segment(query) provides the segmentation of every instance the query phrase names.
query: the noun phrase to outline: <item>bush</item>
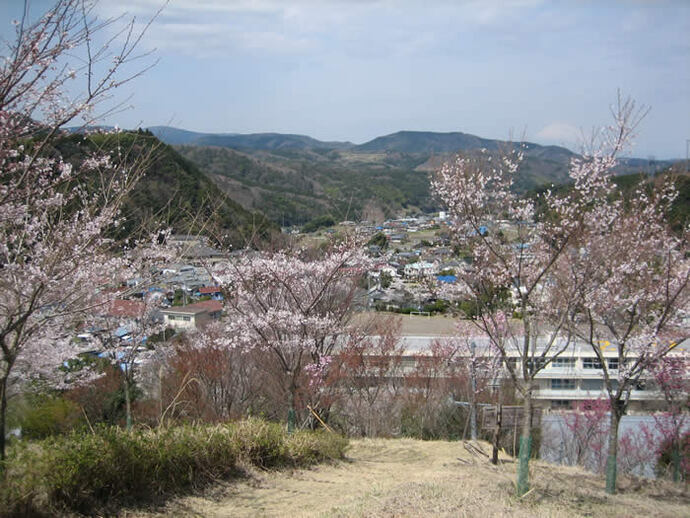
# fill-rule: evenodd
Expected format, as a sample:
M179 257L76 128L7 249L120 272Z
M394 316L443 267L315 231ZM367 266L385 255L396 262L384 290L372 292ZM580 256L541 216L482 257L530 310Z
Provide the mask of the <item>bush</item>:
M332 216L325 215L316 217L303 226L302 231L305 233L309 233L314 232L322 228L331 227L335 225L335 221Z
M98 427L94 433L78 432L34 442L22 441L12 448L6 464L5 479L0 489L0 516L28 516L53 515L65 511L91 514L98 511L110 512L119 505L149 500L157 496L197 488L212 481L240 474L238 463L242 461L261 467L306 466L320 461L343 458L348 440L333 434L327 435L320 432L299 432L289 437L282 426L254 419L233 424L219 425L188 425L155 430L141 429L129 431L114 427Z
M656 475L660 477L672 477L674 468L673 463L673 444L671 440L665 440L659 448L659 455L655 469ZM690 480L690 432L683 435L680 439L680 471L679 475L682 480Z
M251 418L237 424L233 439L241 457L252 464L265 468L287 464L287 456L286 436L283 426L276 423L270 423L259 419Z
M401 416L401 436L425 440L458 440L462 438L463 427L462 414L458 408L446 402L442 402L433 406L434 410L431 412L417 404L408 403L403 409Z
M287 448L288 456L293 464L299 466L304 466L330 460L343 458L345 452L348 446L348 441L345 437L323 431L300 431L289 437Z
M54 435L65 433L84 424L83 417L77 404L67 399L54 396L30 396L18 417L18 424L21 428L23 436L30 439L42 439Z

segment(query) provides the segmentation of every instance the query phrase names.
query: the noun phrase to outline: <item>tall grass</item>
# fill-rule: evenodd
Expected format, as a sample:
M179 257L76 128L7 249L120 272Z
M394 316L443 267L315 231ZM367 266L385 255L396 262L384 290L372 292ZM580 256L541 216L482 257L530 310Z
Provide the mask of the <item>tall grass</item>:
M10 451L0 488L0 516L45 516L65 512L89 513L112 510L123 504L133 504L167 494L191 490L215 480L236 476L242 473L240 466L246 463L263 468L271 468L304 466L325 460L342 458L348 441L340 436L318 432L300 432L289 436L280 425L255 419L245 421L221 425L186 425L154 430L144 429L129 431L113 427L96 428L95 433L76 432L39 441L17 443Z

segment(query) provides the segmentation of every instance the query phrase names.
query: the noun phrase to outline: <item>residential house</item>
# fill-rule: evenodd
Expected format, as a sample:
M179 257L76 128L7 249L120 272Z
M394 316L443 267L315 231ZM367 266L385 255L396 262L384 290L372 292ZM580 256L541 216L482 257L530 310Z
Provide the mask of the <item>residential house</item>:
M210 297L214 300L223 300L223 295L221 289L217 286L211 286L207 287L200 287L195 295L199 297Z
M427 275L432 275L438 272L437 266L433 263L420 261L418 262L412 263L405 265L404 269L404 273L405 277L410 278L418 278Z
M209 322L220 318L224 304L217 300L208 300L193 304L182 306L176 306L162 310L166 326L181 330L196 329L201 328Z

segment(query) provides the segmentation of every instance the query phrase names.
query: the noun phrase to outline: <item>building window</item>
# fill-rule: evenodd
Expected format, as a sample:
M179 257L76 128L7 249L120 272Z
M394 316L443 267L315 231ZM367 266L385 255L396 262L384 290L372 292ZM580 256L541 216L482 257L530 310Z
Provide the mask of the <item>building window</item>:
M175 316L173 315L167 315L168 320L172 321L176 320Z
M182 316L182 320L186 321L190 321L191 319L192 318L188 316L184 316L183 318Z
M575 368L575 358L566 358L556 357L552 362L552 366L555 368Z
M560 390L572 390L576 389L576 380L572 379L551 379L551 389Z
M519 369L518 368L518 364L519 360L518 358L507 358L506 361L507 364L511 364L509 365L515 370Z
M599 359L597 358L589 357L583 359L583 368L586 369L602 369L602 365Z
M581 381L581 389L588 391L601 391L603 387L602 380L595 380L587 379Z
M551 409L556 410L571 409L572 405L570 400L552 400L551 403Z
M617 358L611 358L607 360L608 368L610 370L617 370L619 367L619 359Z
M530 358L532 359L528 359L528 365L530 372L534 372L543 369L546 363L546 359L544 358Z

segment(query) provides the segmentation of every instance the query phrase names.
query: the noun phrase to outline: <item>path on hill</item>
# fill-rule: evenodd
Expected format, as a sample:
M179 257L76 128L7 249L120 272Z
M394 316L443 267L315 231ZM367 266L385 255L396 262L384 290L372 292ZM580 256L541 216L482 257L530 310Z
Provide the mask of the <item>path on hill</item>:
M524 517L605 516L690 516L690 497L664 483L648 481L642 484L622 478L623 493L612 498L604 493L602 479L575 468L554 467L535 463L532 475L534 489L521 500L512 496L512 482L516 466L510 461L499 467L491 466L483 457L470 454L460 442L400 440L354 440L346 461L293 472L254 472L250 480L221 484L205 495L175 499L157 513L123 512L121 516L142 518L155 516L234 517L273 516L277 517L434 516L473 517L496 516Z

